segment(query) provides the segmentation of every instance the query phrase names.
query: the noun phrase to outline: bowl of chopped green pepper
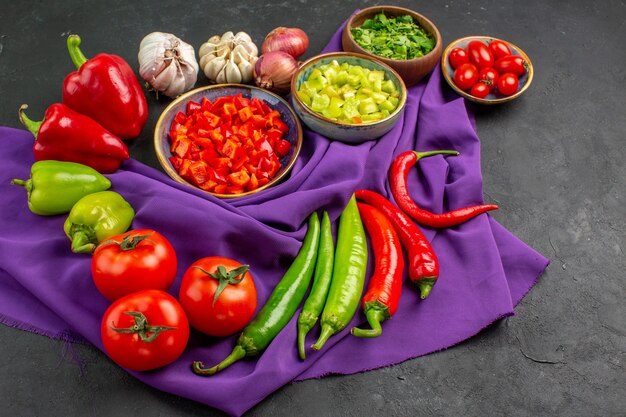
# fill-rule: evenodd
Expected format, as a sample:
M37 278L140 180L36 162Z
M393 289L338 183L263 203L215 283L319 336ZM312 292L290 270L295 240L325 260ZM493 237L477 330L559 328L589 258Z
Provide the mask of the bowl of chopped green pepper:
M301 64L291 80L291 103L299 119L310 129L331 139L353 144L376 139L390 131L401 118L406 102L407 94L405 85L397 72L377 59L357 53L334 52L315 56Z
M441 57L442 51L442 39L438 29L428 18L412 10L396 6L373 6L361 10L350 17L342 33L342 46L344 51L359 53L374 57L391 67L398 72L407 86L415 85L434 69Z

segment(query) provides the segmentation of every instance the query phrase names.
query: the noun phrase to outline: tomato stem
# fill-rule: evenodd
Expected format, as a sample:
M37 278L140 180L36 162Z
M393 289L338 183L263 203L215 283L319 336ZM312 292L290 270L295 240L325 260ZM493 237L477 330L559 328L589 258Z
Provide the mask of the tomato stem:
M213 307L214 305L220 295L228 285L235 285L239 283L244 279L245 275L249 270L249 265L245 264L229 271L222 265L218 265L216 272L211 273L199 266L194 267L210 277L218 280L219 284L215 292L212 304Z
M121 242L117 242L116 240L112 239L107 240L101 243L100 246L103 246L107 244L115 244L119 246L120 250L125 251L134 250L138 245L142 241L153 235L154 231L150 233L145 235L136 235L134 236L128 235L123 238Z
M147 319L143 313L135 311L125 311L124 314L134 317L135 324L127 328L117 328L111 325L111 329L119 333L128 334L138 334L142 341L149 343L156 339L161 332L169 330L176 330L176 327L162 326L150 326Z

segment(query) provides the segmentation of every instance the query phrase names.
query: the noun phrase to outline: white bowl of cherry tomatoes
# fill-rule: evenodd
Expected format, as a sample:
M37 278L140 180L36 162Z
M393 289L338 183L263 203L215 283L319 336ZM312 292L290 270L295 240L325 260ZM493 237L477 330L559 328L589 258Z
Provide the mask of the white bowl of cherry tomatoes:
M474 102L485 104L497 104L511 101L517 98L527 90L533 80L533 66L528 56L518 47L507 41L486 36L471 36L459 39L449 44L442 54L441 68L445 79L452 89L462 96Z

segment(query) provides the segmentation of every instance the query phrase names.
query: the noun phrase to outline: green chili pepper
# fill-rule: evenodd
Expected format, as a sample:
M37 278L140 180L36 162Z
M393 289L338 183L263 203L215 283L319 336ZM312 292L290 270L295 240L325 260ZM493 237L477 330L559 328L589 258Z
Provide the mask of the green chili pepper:
M111 191L103 191L91 194L80 199L72 208L67 219L64 224L64 231L72 242L71 250L76 253L92 253L98 244L109 237L126 232L130 226L135 213L130 204L118 193Z
M298 332L298 348L300 359L305 360L305 338L307 334L313 327L317 321L324 307L331 281L334 259L334 245L329 214L325 211L322 216L320 238L314 277L311 292L306 300L298 318L297 324Z
M356 202L354 194L339 218L337 245L331 283L327 300L321 318L321 333L319 338L312 348L319 351L329 338L346 327L354 316L358 308L361 294L363 290L366 272L368 254L365 233Z
M192 368L193 372L199 375L212 375L220 371L246 356L254 356L263 351L292 318L305 295L312 277L316 261L320 230L319 220L317 213L313 213L308 220L308 229L302 246L298 254L289 268L270 296L267 302L253 320L241 333L233 350L222 362L211 368L204 368L204 364L200 361L193 362Z
M31 167L31 176L28 180L12 179L11 184L22 186L26 189L28 197L28 207L34 214L43 215L54 215L68 213L78 200L88 194L109 189L111 185L110 181L97 171L90 167L79 163L50 160L43 160L34 163Z

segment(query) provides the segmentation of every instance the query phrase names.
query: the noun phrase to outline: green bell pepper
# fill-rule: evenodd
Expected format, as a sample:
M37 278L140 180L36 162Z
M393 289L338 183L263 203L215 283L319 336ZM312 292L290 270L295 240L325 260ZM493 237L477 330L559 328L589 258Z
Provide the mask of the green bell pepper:
M111 191L103 191L91 194L80 199L72 208L67 219L64 224L64 231L72 242L71 249L73 253L92 253L100 242L110 237L127 231L131 224L135 213L131 205L118 193Z
M28 197L28 207L34 214L43 215L54 215L68 213L77 201L89 194L109 189L112 183L97 171L90 167L79 163L50 160L43 160L34 163L31 167L31 176L28 180L12 179L11 184L22 186L26 189Z

